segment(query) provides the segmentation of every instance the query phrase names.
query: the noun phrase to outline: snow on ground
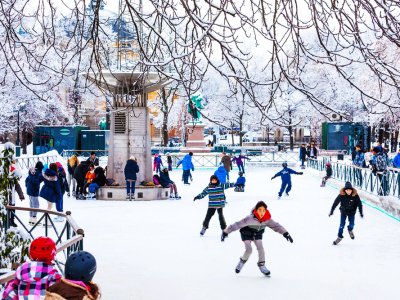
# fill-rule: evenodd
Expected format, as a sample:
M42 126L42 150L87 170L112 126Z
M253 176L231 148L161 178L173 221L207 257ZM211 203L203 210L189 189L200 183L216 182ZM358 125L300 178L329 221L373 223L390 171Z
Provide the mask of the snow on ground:
M190 186L183 186L180 180L182 171L174 170L170 175L177 183L182 199L145 202L80 201L70 198L64 199L64 208L71 211L78 224L85 230L84 249L93 253L97 259L98 267L94 280L102 289L103 299L142 299L146 300L165 299L251 299L255 298L276 299L393 299L398 297L398 280L400 273L400 222L364 204L364 219L356 215L355 240L351 240L345 230L345 237L339 246L333 246L332 241L336 238L340 215L337 208L333 217L328 217L330 208L338 192L334 187L319 188L320 179L313 170L306 170L303 176L293 176L293 189L289 196L277 201L276 197L280 184L280 179L269 180L279 168L248 168L246 193L235 193L232 188L226 192L228 203L224 211L228 225L245 217L258 200L266 202L274 220L282 224L293 237L294 243L290 244L283 236L267 228L263 240L266 253L266 265L271 271L270 279L261 274L257 266L257 251L253 248L253 253L239 275L234 272L235 267L244 251L239 232L231 233L224 243L220 243L220 230L217 213L211 221L210 228L202 238L199 234L207 208L207 198L195 202L191 201L207 184L212 170L196 170L193 174L194 180ZM236 179L237 169L230 175ZM41 208L47 207L42 199ZM30 205L25 200L22 205Z

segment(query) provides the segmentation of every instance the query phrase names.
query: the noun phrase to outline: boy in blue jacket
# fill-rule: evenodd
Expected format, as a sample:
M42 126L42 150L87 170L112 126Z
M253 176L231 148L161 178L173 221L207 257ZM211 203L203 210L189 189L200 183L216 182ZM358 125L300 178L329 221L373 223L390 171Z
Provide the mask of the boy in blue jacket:
M283 169L279 172L274 175L271 179L272 180L277 177L280 176L282 181L281 188L278 194L278 200L280 199L284 191L287 196L288 196L292 186L291 181L291 174L301 175L304 173L302 172L297 172L287 167L287 163L283 163L282 165Z
M234 192L244 192L245 182L246 184L246 179L243 175L245 174L243 172L239 172L238 174L239 176L236 181L235 186Z

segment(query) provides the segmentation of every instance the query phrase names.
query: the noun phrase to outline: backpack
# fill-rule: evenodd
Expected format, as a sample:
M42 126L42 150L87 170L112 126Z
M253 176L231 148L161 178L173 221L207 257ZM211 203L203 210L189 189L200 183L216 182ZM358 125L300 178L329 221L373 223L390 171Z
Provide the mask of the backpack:
M382 154L378 154L380 155L376 155L376 171L381 172L386 171L387 167L387 162L385 156Z

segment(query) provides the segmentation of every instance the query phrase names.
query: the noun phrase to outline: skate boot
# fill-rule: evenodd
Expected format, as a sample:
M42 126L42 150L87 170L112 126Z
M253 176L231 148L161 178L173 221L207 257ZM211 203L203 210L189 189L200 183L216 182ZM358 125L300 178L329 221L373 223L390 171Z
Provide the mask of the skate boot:
M349 230L348 232L350 236L351 239L355 239L355 238L354 234L352 230Z
M131 198L130 194L127 194L126 196L126 200L129 200L129 202Z
M14 227L18 227L16 223L15 224L14 219L10 219L9 224L9 226Z
M241 273L240 272L246 262L246 260L243 260L241 257L240 260L235 269L236 274L237 273Z
M70 197L70 192L67 192L67 196Z
M277 200L281 200L281 196L279 196L278 195Z
M172 199L174 198L173 194L171 193L169 198Z
M179 199L177 200L181 199L181 195L180 197L177 193L175 196L175 199Z
M257 264L260 270L263 274L267 276L270 275L270 271L266 268L265 263L266 262L261 262L257 263Z
M203 227L200 232L200 235L203 236L207 229L208 228Z
M288 198L289 195L286 191L285 196L287 196Z
M343 238L339 237L333 242L333 245L338 245L342 239Z
M36 223L33 221L33 217L30 217L29 221L29 225L33 225Z

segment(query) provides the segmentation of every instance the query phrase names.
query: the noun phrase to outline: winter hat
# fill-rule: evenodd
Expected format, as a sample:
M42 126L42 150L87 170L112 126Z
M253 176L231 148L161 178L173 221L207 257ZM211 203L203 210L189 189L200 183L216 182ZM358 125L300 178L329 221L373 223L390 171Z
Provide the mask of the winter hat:
M331 166L331 163L328 161L326 164L327 167Z
M353 189L352 184L350 182L346 182L344 187L345 191L347 189Z
M154 156L157 157L158 157L159 154L157 153L156 152Z
M213 179L217 180L217 184L219 184L219 180L217 176L216 175L212 175L210 178L210 182L212 182L212 180L215 180Z
M42 171L44 167L43 163L40 161L38 161L35 166L35 169L39 169L37 170Z
M53 261L56 255L56 244L51 238L42 236L35 239L31 243L29 252L30 256L33 261L41 261L46 263L49 264Z
M380 148L376 146L376 147L373 148L373 152L379 153L380 152Z
M189 152L189 155L192 156L193 156L193 152Z

